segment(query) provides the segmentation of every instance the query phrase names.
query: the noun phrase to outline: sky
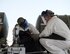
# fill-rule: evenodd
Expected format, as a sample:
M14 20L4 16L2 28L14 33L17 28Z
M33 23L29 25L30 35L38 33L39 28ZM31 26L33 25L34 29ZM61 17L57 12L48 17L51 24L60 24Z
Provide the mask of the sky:
M0 0L0 12L5 12L5 13L7 17L9 29L8 35L7 39L9 43L9 46L11 44L13 35L12 36L12 31L14 27L14 25L18 22L16 22L19 17L25 17L23 18L27 19L27 21L35 26L36 25L36 21L38 17L41 13L43 11L48 10L46 9L51 10L56 14L59 15L70 15L70 9L69 4L70 6L70 0Z

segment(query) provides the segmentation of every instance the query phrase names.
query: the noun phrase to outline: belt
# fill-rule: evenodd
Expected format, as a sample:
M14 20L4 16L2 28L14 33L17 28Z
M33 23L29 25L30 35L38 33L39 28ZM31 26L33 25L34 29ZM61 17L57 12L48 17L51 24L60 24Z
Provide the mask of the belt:
M62 37L59 35L53 33L52 35L45 37L39 37L39 39L44 38L49 39L60 40L66 40L66 38Z

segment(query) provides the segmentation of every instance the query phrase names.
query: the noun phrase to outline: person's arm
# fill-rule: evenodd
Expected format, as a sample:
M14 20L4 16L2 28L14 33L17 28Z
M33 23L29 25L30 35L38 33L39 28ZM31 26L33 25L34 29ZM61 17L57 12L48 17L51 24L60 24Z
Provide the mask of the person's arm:
M56 23L55 21L54 29L54 33L55 33L61 36L62 37L67 38L65 39L70 40L70 31L68 27L65 23L65 22L58 18L57 19Z
M39 31L31 24L29 24L29 29L31 32L31 34L39 34Z
M46 37L52 34L53 30L54 23L50 22L52 23L48 23L44 29L39 36L40 37Z
M29 24L29 29L31 33L31 36L35 41L38 40L39 36L39 31L31 24Z
M20 36L18 36L19 34L19 25L17 23L13 29L12 34L13 32L13 44L15 40L15 39Z

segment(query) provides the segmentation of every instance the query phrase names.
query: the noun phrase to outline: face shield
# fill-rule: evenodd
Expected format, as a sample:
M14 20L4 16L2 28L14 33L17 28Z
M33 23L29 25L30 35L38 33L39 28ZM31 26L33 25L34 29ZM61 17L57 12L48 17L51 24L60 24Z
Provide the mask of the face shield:
M29 24L25 18L24 21L21 22L19 26L23 28L24 30L28 30Z

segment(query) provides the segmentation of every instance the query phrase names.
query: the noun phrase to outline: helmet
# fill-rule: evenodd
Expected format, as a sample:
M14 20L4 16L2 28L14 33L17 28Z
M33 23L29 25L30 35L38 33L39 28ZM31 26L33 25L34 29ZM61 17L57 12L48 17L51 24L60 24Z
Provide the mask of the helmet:
M23 17L19 17L17 20L17 23L20 24L24 21L24 18Z
M46 11L46 16L50 15L51 17L54 16L54 12L53 12L50 10L46 10L45 13Z
M41 16L44 16L46 13L46 11L42 11Z

